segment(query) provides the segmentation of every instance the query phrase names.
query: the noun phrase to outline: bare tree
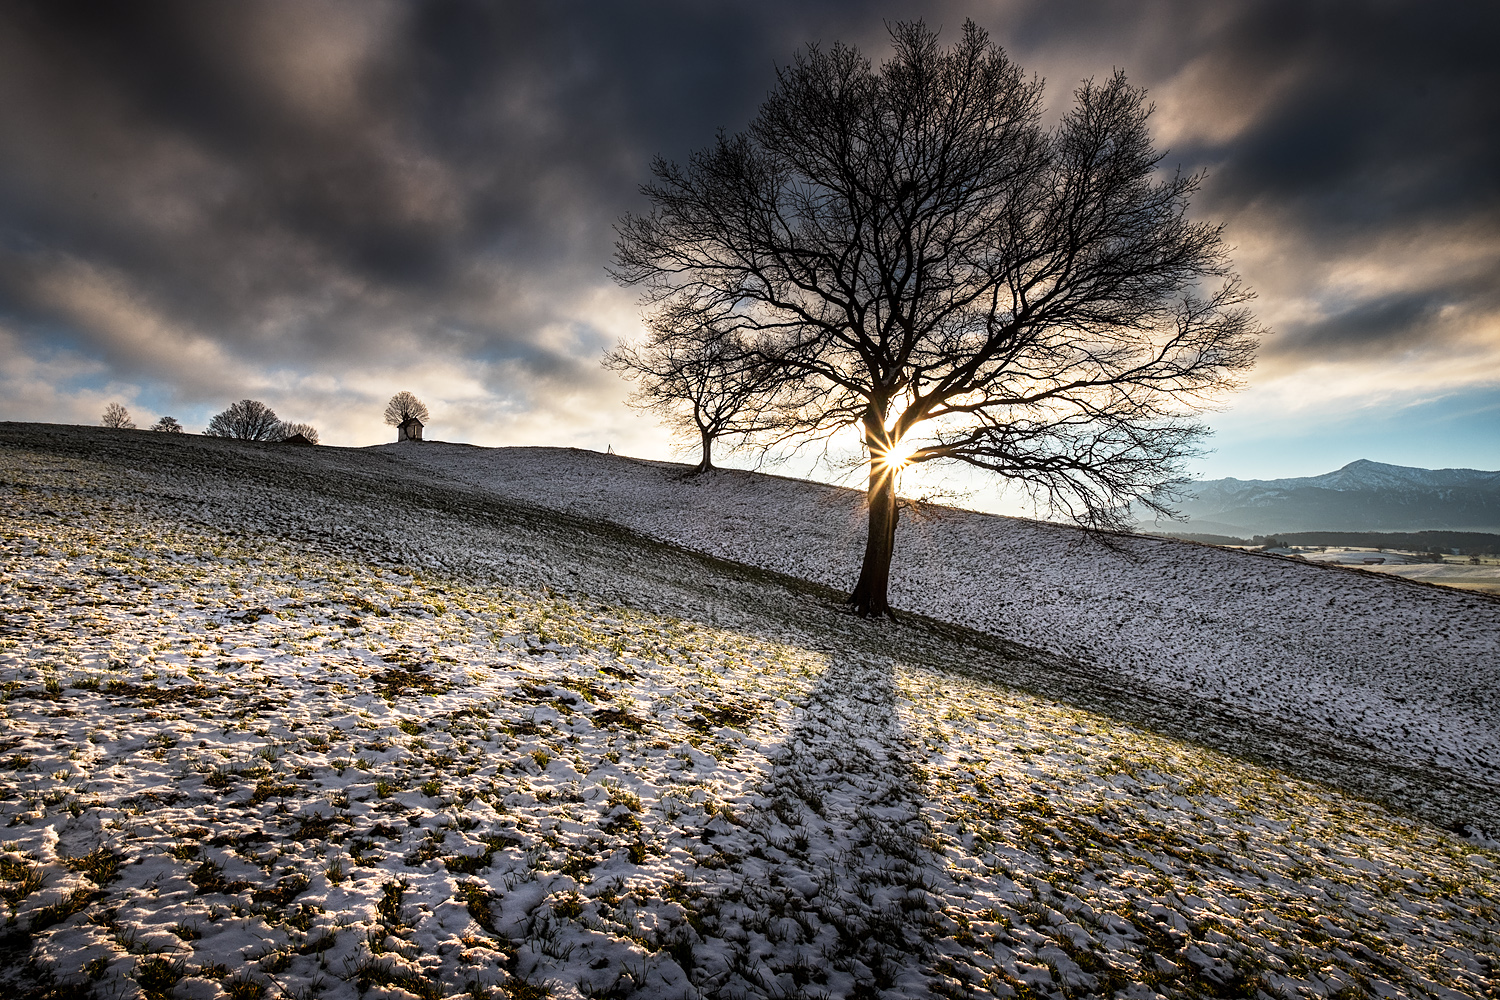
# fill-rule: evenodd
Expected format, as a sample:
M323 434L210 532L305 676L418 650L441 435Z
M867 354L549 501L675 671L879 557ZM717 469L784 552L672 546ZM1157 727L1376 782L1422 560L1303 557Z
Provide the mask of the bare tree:
M603 365L638 383L631 404L660 413L675 430L697 435L701 457L693 473L713 470L712 452L715 441L736 436L743 442L766 426L765 415L770 402L772 382L780 376L779 369L769 365L734 332L716 328L705 317L685 308L668 308L652 318L647 339L639 345L622 344L604 356Z
M413 417L425 424L429 421L429 412L427 406L423 403L411 392L403 390L395 394L387 404L384 414L384 422L392 426L398 426Z
M225 410L212 417L205 431L207 436L223 437L249 441L279 441L281 423L272 409L260 401L245 399L233 404Z
M682 166L657 159L646 193L654 211L620 221L614 276L641 289L652 313L688 308L737 333L771 365L822 388L817 405L802 408L786 432L807 441L855 426L868 455L868 532L863 566L850 600L863 615L888 615L888 581L897 523L896 476L909 463L962 461L1022 483L1038 501L1088 527L1123 526L1133 502L1167 517L1183 480L1180 467L1203 428L1190 420L1252 364L1257 330L1244 304L1250 295L1232 274L1220 227L1188 220L1185 210L1201 178L1162 172L1147 127L1152 108L1121 74L1079 87L1072 110L1051 130L1041 127L1041 82L1025 74L971 22L951 48L920 22L893 26L894 57L877 70L851 46L811 47L778 73L777 86L745 133L721 137Z
M162 416L158 420L150 429L155 432L176 433L183 433L184 429L180 423L173 416Z
M319 432L312 424L297 422L280 422L276 440L284 440L299 435L303 437L311 444L319 444Z
M136 426L130 416L127 408L117 402L111 402L106 406L101 419L102 426L114 429L135 429Z

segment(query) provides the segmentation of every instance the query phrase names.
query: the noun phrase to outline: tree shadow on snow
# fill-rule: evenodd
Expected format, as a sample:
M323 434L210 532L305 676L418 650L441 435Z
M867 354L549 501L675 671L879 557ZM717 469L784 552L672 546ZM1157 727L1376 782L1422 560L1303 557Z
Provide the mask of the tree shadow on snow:
M894 667L892 663L839 657L823 673L782 746L772 756L772 771L734 823L721 815L710 822L703 836L730 862L701 885L692 978L707 997L855 997L931 995L934 975L947 980L943 941L955 924L940 911L953 886L922 813L922 794L912 765L921 750L906 734L897 715Z

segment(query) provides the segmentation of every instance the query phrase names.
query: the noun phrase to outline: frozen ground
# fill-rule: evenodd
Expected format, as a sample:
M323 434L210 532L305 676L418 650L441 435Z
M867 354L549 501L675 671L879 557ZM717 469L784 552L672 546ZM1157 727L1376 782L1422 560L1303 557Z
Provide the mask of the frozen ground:
M1075 665L917 619L897 631L847 617L817 588L663 547L599 524L501 503L484 491L424 482L384 455L324 449L288 450L131 433L0 425L0 684L0 961L15 996L339 997L504 996L1495 996L1500 852L1422 821L1285 773L985 679L1018 677L1034 688L1065 687ZM1122 689L1104 700L1135 711L1145 702ZM1083 672L1075 697L1113 676Z
M1486 595L1422 586L1358 571L1144 535L1113 537L1108 547L1069 527L936 507L905 514L899 527L892 586L892 604L1065 657L1116 678L1116 686L1215 704L1246 719L1244 730L1274 733L1288 744L1310 736L1323 742L1328 778L1370 760L1405 761L1455 782L1448 807L1456 819L1482 801L1480 813L1493 830L1500 796L1500 601ZM379 449L393 457L513 499L618 522L654 538L848 590L857 577L865 530L859 492L734 471L684 479L684 467L564 449L486 449L430 443L421 447ZM1401 796L1408 776L1361 786L1373 794Z

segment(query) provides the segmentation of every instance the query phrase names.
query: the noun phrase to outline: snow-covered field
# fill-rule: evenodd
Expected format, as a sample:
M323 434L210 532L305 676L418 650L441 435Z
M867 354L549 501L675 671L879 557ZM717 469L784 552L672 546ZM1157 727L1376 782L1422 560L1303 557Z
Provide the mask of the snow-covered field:
M1350 760L1377 758L1415 762L1432 773L1447 773L1467 789L1455 797L1488 801L1483 815L1493 830L1500 791L1500 601L1485 595L1421 586L1358 571L1150 536L1113 537L1109 547L1065 526L936 507L905 514L899 527L892 586L892 604L1069 658L1149 689L1176 692L1257 717L1251 728L1317 735L1336 747L1330 778ZM859 492L736 471L684 479L685 467L562 449L484 449L430 443L418 448L383 447L390 456L514 499L619 522L651 537L848 590L857 578L865 524ZM1368 787L1372 793L1399 794L1399 786Z
M1387 574L1405 579L1500 595L1500 564L1471 565L1449 562L1442 563L1422 561L1403 553L1364 549L1360 550L1329 549L1299 553L1308 562L1360 567L1363 571Z
M0 977L16 996L272 997L603 996L1493 996L1500 987L1500 851L1296 776L975 676L1042 676L1040 662L915 622L898 630L849 618L815 590L430 478L381 453L275 447L0 424L0 897Z
M1500 596L1500 566L1491 565L1471 566L1451 564L1412 564L1408 565L1370 566L1363 569L1397 577Z

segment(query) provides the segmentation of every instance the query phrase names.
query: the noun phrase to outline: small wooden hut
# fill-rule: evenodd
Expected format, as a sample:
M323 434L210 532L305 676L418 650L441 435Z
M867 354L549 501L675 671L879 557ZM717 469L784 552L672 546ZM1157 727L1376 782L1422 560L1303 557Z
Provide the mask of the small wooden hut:
M398 425L398 443L404 441L422 441L423 424L417 417L409 417Z

